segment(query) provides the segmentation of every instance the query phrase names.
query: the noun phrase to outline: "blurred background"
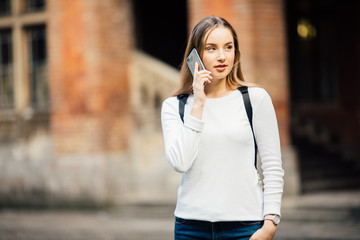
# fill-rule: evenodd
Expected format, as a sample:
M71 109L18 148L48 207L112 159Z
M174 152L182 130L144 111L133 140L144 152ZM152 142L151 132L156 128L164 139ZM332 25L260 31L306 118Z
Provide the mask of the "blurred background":
M360 60L360 2L355 0L181 0L177 1L155 0L151 1L131 0L0 0L0 208L88 207L127 204L174 204L180 175L173 171L165 159L160 121L161 103L175 91L179 81L179 71L189 32L198 21L209 14L226 18L238 32L245 81L258 83L268 91L272 98L278 117L285 173L285 196L301 196L305 194L360 189L360 96L359 92Z

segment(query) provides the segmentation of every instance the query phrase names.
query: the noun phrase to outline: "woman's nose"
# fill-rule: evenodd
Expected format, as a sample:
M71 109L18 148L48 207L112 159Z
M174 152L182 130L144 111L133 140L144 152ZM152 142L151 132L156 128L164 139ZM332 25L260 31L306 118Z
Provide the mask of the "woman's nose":
M225 59L225 55L224 55L223 51L220 50L218 56L217 60L218 59L220 61L224 60Z

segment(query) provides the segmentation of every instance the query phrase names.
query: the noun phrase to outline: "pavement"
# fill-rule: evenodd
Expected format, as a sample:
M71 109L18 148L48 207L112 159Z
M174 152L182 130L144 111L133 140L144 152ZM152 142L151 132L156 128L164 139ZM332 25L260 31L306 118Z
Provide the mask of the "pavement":
M105 210L61 210L18 210L4 209L0 211L0 240L102 240L138 240L143 239L152 240L173 239L173 216L174 204L131 204L129 205L121 205ZM304 240L327 239L360 239L360 191L330 192L311 194L294 197L283 197L282 220L274 239Z

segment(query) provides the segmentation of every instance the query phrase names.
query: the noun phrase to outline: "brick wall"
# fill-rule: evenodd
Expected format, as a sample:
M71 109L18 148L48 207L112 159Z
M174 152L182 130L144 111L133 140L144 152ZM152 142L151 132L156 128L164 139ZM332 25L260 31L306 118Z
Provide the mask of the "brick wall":
M132 130L129 109L129 89L128 72L129 58L132 47L131 19L129 2L125 0L92 1L80 0L75 1L71 0L48 0L49 20L48 28L49 50L49 77L51 93L52 107L51 127L56 153L93 152L122 151L127 149L130 134Z

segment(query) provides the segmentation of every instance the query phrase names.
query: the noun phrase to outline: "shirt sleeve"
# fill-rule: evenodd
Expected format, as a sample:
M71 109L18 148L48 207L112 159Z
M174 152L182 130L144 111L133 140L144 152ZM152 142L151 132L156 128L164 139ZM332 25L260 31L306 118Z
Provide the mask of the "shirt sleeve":
M253 121L254 127L254 132L256 139L261 160L264 179L264 216L268 214L275 214L280 215L281 201L283 190L283 181L284 171L282 167L280 143L279 133L275 111L269 94L263 89L264 93L257 106L254 107L254 117Z
M166 158L167 160L174 169L179 172L185 172L189 170L193 164L198 152L198 147L202 131L204 126L204 122L188 114L184 114L184 124L181 120L179 113L178 101L175 97L166 99L162 105L161 118L164 139ZM185 108L192 107L187 102Z

